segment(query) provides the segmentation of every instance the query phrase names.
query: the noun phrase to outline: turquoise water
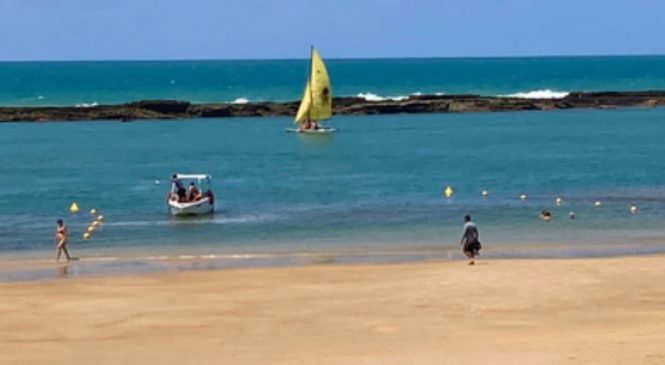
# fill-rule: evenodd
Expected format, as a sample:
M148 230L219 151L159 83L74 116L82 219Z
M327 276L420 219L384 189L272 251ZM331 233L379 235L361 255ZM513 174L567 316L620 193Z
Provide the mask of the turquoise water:
M197 255L288 254L356 251L373 252L456 249L461 218L467 212L474 214L486 244L498 255L510 255L517 248L531 248L530 255L540 255L534 244L545 244L547 255L585 255L585 245L608 244L604 252L612 254L612 248L636 250L652 249L651 243L663 237L662 225L665 187L663 132L664 109L644 110L539 112L338 117L333 122L342 131L330 137L305 136L283 133L290 120L283 118L171 121L65 123L0 125L0 143L3 147L0 247L4 253L37 258L51 255L53 221L63 216L72 231L72 250L82 257L130 255L139 250L144 257L164 254ZM164 202L171 172L211 172L218 199L218 211L213 218L182 220L168 218ZM79 237L91 219L88 214L68 215L68 206L76 200L84 212L94 207L106 217L104 227L88 242ZM551 209L556 219L546 224L537 219L540 209ZM456 191L451 199L443 199L442 190L448 184ZM632 203L640 207L637 215L628 214ZM555 196L563 196L563 206L554 206ZM571 222L566 215L574 210L579 218ZM602 208L592 208L594 200L602 200ZM530 196L524 203L518 197L522 192ZM479 193L485 189L490 193L486 199Z
M187 100L197 102L227 102L242 98L254 101L277 100L296 100L301 96L309 65L306 60L283 60L277 61L79 62L0 62L0 105L84 105L98 103L118 103L150 98ZM346 96L371 93L382 97L392 97L417 93L476 93L486 95L501 95L540 90L567 91L665 89L665 56L634 57L561 57L539 58L399 59L367 60L326 60L336 96Z
M331 123L341 130L332 136L301 136L283 132L292 123L289 118L216 119L177 121L26 123L0 124L0 263L47 260L52 256L54 220L64 218L71 231L70 249L79 259L68 274L229 267L251 265L289 265L316 262L383 262L461 257L458 244L462 215L471 212L480 228L485 257L569 257L664 252L665 162L665 109L654 109L584 110L537 112L362 116L338 116ZM384 95L445 89L455 92L507 93L548 88L553 90L665 88L665 57L633 58L445 60L360 61L331 61L331 72L349 76L349 83L337 82L336 90L369 91ZM39 91L60 103L97 100L107 102L164 97L169 93L146 81L165 72L162 67L191 68L205 63L78 63L82 69L108 67L108 74L131 74L138 67L148 71L136 80L117 78L95 86L78 80L64 82L76 64L0 64L0 75L10 68L40 67L63 78L61 91L49 76L13 90L3 82L0 102L14 104L23 91L52 88L54 92ZM218 212L211 218L176 220L167 215L165 200L169 176L174 172L210 172L218 200ZM299 82L274 81L274 92L261 87L269 81L246 82L241 71L237 82L250 92L220 91L214 80L199 90L205 79L191 80L189 92L222 99L241 97L291 98L301 87ZM427 83L422 71L438 64L454 65L458 68L450 85ZM280 66L298 75L304 66L300 61L246 62L248 75L255 64L259 75ZM398 73L404 84L370 70L352 81L348 71L373 62ZM93 207L106 217L102 228L87 242L80 237L91 218L86 212ZM61 275L50 270L23 273L23 278ZM541 209L551 210L555 219L547 224L537 219ZM191 99L178 77L178 99ZM83 212L70 216L67 208L76 200ZM516 77L499 78L501 67L514 70ZM446 200L441 193L446 185L454 187L454 196ZM547 66L541 76L524 65ZM15 278L17 274L0 270L0 278ZM553 204L556 196L563 197L562 207ZM224 62L210 62L209 67L222 67ZM631 205L639 207L636 215L628 212ZM567 219L570 211L576 212L577 220ZM585 78L571 76L592 70ZM602 208L592 207L595 200L602 201ZM518 199L521 193L529 195L525 202ZM615 70L602 76L603 67Z

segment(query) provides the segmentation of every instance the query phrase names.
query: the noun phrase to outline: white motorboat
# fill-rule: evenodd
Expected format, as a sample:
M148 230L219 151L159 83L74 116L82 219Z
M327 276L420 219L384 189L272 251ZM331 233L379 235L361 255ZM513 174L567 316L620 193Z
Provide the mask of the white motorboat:
M172 178L171 189L167 198L167 203L170 214L174 216L194 216L211 214L214 212L215 200L211 185L212 185L212 179L210 175L204 174L175 174Z

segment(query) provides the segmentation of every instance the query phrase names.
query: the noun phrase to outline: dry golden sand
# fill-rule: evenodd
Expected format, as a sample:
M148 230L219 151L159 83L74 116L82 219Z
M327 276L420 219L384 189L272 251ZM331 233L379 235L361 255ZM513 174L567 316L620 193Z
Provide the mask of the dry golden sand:
M470 268L463 262L450 262L368 266L321 266L160 274L145 276L70 279L39 283L0 283L0 364L456 364L665 364L665 256L606 259L487 261Z

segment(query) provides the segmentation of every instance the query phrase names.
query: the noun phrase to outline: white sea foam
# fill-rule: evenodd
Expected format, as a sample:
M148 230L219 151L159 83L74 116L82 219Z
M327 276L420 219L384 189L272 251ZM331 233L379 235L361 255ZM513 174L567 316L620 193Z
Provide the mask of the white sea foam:
M40 96L37 96L38 101L39 100L43 100L45 97L42 95L38 95Z
M226 255L225 257L233 259L244 259L263 258L267 258L272 257L272 255L260 254L229 254L231 255Z
M75 107L80 108L87 108L94 107L100 105L96 102L91 102L93 103L80 103L75 105Z
M569 92L561 91L554 91L550 89L540 89L542 90L537 90L525 92L520 92L512 94L504 95L499 96L506 97L518 98L531 99L558 99L563 98L569 95Z
M120 258L111 256L109 257L105 257L101 256L103 257L90 257L83 259L79 259L82 261L90 261L99 262L118 261L119 259Z
M377 94L369 92L364 93L357 93L356 97L365 99L367 101L400 101L407 100L411 96L418 96L427 95L422 92L413 92L408 95L386 96L377 95ZM441 92L437 92L433 95L441 96L445 94Z
M359 93L356 95L358 98L362 98L366 100L367 101L384 101L388 100L393 101L400 101L408 99L408 96L401 95L399 96L389 96L385 97L369 92L365 93Z
M198 255L194 254L179 254L181 255L167 256L169 255L154 256L150 256L137 259L142 259L154 261L155 260L161 261L166 260L209 260L232 259L246 259L265 258L269 258L274 257L274 255L266 254L228 254L224 255L214 254L202 254Z
M249 99L245 98L237 98L230 103L235 104L245 104L249 103Z

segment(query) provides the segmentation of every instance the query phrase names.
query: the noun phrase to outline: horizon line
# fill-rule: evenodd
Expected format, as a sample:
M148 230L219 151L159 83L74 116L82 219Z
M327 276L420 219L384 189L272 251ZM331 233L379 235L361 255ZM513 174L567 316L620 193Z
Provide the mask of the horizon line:
M522 59L545 58L579 58L624 57L665 57L665 53L638 53L636 54L571 54L527 55L506 55L484 56L480 55L462 56L390 56L368 57L362 56L340 57L323 57L327 60L405 60L428 59ZM0 63L48 63L69 62L73 63L94 62L177 62L242 61L298 61L307 60L307 57L302 58L280 57L252 58L174 58L170 59L162 58L128 58L106 59L56 59L48 60L32 59L0 60Z

